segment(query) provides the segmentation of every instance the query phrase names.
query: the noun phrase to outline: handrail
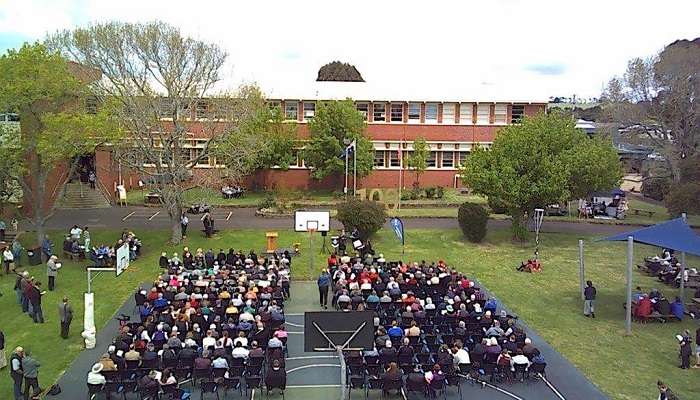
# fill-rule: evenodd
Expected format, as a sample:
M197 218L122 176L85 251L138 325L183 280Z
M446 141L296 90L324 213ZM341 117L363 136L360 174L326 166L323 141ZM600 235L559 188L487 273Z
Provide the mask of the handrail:
M68 182L67 181L67 177L69 173L69 171L65 171L60 175L61 179L57 182L63 182L56 185L55 185L50 198L55 199L54 201L58 199L57 195L58 196L57 192L60 188L61 191L65 191L65 187Z

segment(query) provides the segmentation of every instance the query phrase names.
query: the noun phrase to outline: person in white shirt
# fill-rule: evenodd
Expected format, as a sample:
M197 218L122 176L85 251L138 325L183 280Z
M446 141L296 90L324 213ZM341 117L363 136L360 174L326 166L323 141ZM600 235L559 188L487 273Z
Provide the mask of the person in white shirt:
M203 348L206 349L216 346L216 340L213 336L213 332L211 330L207 331L206 337L203 338Z
M100 373L103 369L103 365L101 363L97 363L93 365L91 370L87 376L87 384L94 385L102 385L106 384L106 378Z
M235 346L233 350L232 351L232 357L235 358L248 358L249 351L244 347L242 345L240 342L236 342L234 346Z
M5 274L8 275L10 270L10 266L14 261L14 256L9 246L6 246L3 252L3 263L5 271Z
M457 366L461 364L471 364L470 359L469 353L463 347L461 343L458 340L452 350L453 355L454 365Z
M515 372L515 366L518 365L524 365L527 367L526 368L530 366L530 362L528 358L524 355L522 350L518 349L515 356L512 357L511 364L511 370Z
M76 225L74 225L72 229L71 227L70 233L71 239L79 240L81 236L83 230Z
M238 337L233 340L234 347L238 345L239 343L242 347L247 348L248 346L248 340L244 331L240 331Z

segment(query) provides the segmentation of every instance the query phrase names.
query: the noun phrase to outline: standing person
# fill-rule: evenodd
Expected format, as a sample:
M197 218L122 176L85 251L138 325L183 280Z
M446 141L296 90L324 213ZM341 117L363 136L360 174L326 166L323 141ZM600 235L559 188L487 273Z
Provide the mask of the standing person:
M23 249L23 248L17 237L15 237L12 243L12 251L14 260L15 268L21 266L21 256Z
M206 237L209 238L212 236L212 221L209 212L206 212L202 218L202 220Z
M189 223L189 219L185 212L183 212L181 216L180 222L181 226L181 235L183 239L186 238L186 234L188 225Z
M5 237L6 229L6 222L5 224L4 220L0 219L0 241L4 241Z
M17 276L14 288L15 290L18 304L22 305L23 303L23 299L24 295L23 290L23 281L29 278L29 274L28 271L25 271L20 274L16 273ZM26 312L23 307L22 306L23 312Z
M83 231L84 243L84 249L86 254L88 255L90 254L91 244L91 238L90 233L88 229L88 226L85 226Z
M690 358L692 354L692 351L690 343L690 337L681 337L679 345L680 345L679 352L680 363L681 363L679 367L682 369L686 369L690 368Z
M657 383L657 387L659 391L659 395L658 400L678 400L678 398L666 384L660 380Z
M319 292L320 306L327 310L328 294L331 283L331 277L329 273L328 269L323 269L317 281Z
M41 298L46 292L41 290L41 282L37 281L32 287L31 285L29 292L30 292L29 299L32 309L31 313L34 323L44 323L43 312L41 306Z
M96 176L95 172L91 170L88 175L88 178L91 189L95 189L96 187Z
M8 275L11 267L14 269L14 255L11 250L9 246L6 246L3 251L3 263L4 267L5 275Z
M594 304L596 297L596 288L593 286L592 281L588 280L586 283L586 287L584 290L584 315L587 317L595 318L595 313Z
M22 360L23 362L24 352L23 347L16 347L10 358L10 375L13 380L14 396L14 400L19 400L23 399L22 385L24 373Z
M47 267L48 287L49 291L53 291L55 287L55 280L57 276L58 271L61 267L61 264L57 262L58 256L52 255L47 263Z
M30 387L32 390L31 400L38 399L41 391L38 379L38 375L40 364L37 360L32 357L30 352L28 349L24 354L22 361L22 365L24 373L24 400L30 400Z
M50 239L48 235L45 235L43 240L42 243L42 253L43 253L46 260L50 258L53 253L52 252L53 244Z
M5 339L4 334L2 330L0 330L0 369L4 369L7 365L7 361L5 352L4 347L5 349Z
M72 321L73 317L73 311L71 306L68 301L68 297L63 297L62 303L58 306L61 328L60 332L62 338L64 339L68 338L70 325Z

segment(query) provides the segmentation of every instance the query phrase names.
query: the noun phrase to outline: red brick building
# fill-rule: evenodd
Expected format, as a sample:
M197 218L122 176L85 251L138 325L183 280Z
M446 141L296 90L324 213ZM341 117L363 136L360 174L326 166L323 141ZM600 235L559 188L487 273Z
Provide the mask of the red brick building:
M546 110L546 100L469 97L469 92L460 97L451 96L398 94L373 94L364 83L334 82L318 82L310 86L311 93L288 95L272 94L269 101L271 105L280 107L289 123L297 123L300 147L297 151L297 162L287 170L274 169L258 171L245 182L248 189L269 189L284 187L300 189L325 188L341 190L339 179L313 180L299 150L303 149L303 141L309 137L307 122L314 117L317 101L353 98L358 110L364 114L367 122L367 134L374 144L375 154L374 169L370 175L357 181L357 188L398 188L400 179L404 188L412 186L416 176L406 165L407 156L413 151L413 141L418 137L424 137L432 150L427 169L420 177L421 186L459 187L459 166L467 158L473 146L489 146L493 141L499 128L517 122L524 116L534 115ZM138 188L139 176L121 167L108 150L99 150L93 157L86 159L90 169L94 166L100 184L104 192L113 192L120 180L129 189ZM183 155L193 160L208 140L198 120L207 114L207 101L200 101L185 117L190 120L190 136L183 146L188 153ZM220 167L214 157L209 157L194 167L194 174Z

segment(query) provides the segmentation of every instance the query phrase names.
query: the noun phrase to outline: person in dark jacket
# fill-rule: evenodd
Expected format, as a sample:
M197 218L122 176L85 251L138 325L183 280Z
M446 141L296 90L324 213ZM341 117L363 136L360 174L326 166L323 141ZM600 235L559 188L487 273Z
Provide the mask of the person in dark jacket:
M319 292L320 306L327 310L328 294L331 283L331 277L327 269L323 269L317 281Z
M41 282L37 281L34 285L29 288L29 300L32 307L32 318L35 323L44 323L43 312L41 306L41 298L46 292L41 290Z
M267 371L265 377L265 384L268 391L272 389L277 388L284 390L286 387L287 374L285 369L281 367L281 364L279 360L275 359L272 363L270 368Z
M596 297L596 288L593 286L592 281L588 280L586 283L586 287L584 290L584 315L587 317L595 318L595 312L594 305Z
M62 303L58 307L59 316L61 325L61 337L64 339L68 338L70 326L73 318L73 310L71 306L68 301L68 297L64 297Z
M22 386L24 373L22 361L24 356L24 351L22 347L16 347L10 358L10 375L13 380L14 394L14 400L21 400L23 397Z
M40 363L32 357L29 351L25 351L24 356L22 359L22 365L24 376L24 400L30 400L30 388L32 393L31 398L33 400L39 398L41 391L38 379L38 375Z
M678 398L671 390L666 384L659 380L657 383L657 387L659 391L659 395L658 399L661 400L679 400Z
M692 354L692 351L690 343L690 339L686 337L682 338L680 342L679 356L681 364L680 367L682 369L686 369L690 368L690 358Z

